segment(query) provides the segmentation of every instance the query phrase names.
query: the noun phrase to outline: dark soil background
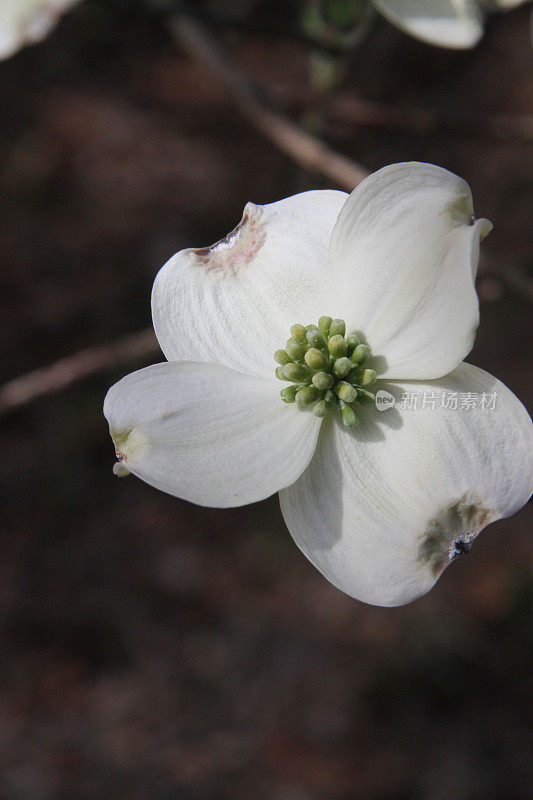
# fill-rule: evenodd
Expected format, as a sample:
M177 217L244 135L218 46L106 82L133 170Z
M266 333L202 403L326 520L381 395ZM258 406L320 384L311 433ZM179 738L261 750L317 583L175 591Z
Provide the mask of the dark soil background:
M2 421L0 471L4 492L0 522L0 800L369 800L525 800L533 795L530 710L533 626L531 506L486 530L470 555L453 564L428 596L402 609L380 609L357 603L330 586L297 550L283 524L276 498L243 509L219 511L196 507L157 492L133 477L118 482L111 473L115 456L101 409L107 387L141 363L131 363L11 414ZM50 39L0 64L1 379L8 380L85 347L112 340L150 325L149 297L154 274L171 254L184 246L208 244L234 227L247 200L262 204L326 182L319 176L305 174L244 122L214 78L175 47L161 21L121 3L87 2L65 17ZM438 163L466 177L473 189L477 214L491 218L496 228L484 244L479 288L483 319L470 361L498 375L526 404L531 403L531 255L530 216L532 177L531 145L526 136L495 135L489 115L531 115L533 99L528 7L492 18L481 46L470 52L443 51L411 40L380 19L352 58L346 79L330 102L324 134L329 143L372 170L393 161L416 159ZM289 116L302 119L313 107L308 45L281 34L295 23L292 3L247 3L247 29L218 31L232 59L274 96ZM358 99L430 111L442 120L430 128L355 123L346 112Z

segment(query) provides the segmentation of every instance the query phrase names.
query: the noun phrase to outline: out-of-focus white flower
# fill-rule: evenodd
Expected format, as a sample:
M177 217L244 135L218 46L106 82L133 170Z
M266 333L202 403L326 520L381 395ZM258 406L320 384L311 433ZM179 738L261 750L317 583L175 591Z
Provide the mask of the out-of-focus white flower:
M455 49L467 49L475 46L483 35L485 15L492 11L509 10L529 0L371 0L375 7L392 23L408 34L430 44Z
M60 15L81 0L0 0L0 59L7 59L23 47L40 41L48 35L58 21Z
M478 303L474 285L480 240L492 227L486 219L475 219L469 186L454 174L430 164L408 163L387 166L362 182L351 194L327 190L306 192L265 206L247 205L238 228L213 246L180 251L158 272L152 294L153 325L167 361L127 375L110 389L103 405L123 474L127 469L160 490L202 505L228 507L258 501L279 490L284 519L298 546L332 583L354 597L375 605L398 606L426 593L453 558L469 549L472 540L488 523L516 512L528 499L533 485L533 427L527 412L511 391L491 375L462 361L472 346L478 323ZM380 392L393 408L379 412ZM402 402L415 395L426 397L427 403Z

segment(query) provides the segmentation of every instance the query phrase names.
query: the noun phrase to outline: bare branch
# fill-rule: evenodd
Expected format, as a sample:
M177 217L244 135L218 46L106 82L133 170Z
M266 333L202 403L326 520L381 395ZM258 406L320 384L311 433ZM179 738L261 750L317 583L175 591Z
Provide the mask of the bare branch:
M223 50L211 35L190 18L178 17L169 23L175 39L189 54L204 65L229 91L235 104L245 119L289 157L306 169L321 174L340 187L350 191L367 176L367 172L361 165L338 153L285 117L269 108L259 97L256 89L244 74L228 61ZM11 381L0 388L0 416L44 396L55 393L96 374L119 364L153 355L159 350L153 331L149 329L101 346L89 348ZM402 111L395 112L374 104L341 104L343 114L352 113L360 123L406 126L423 131L433 127L437 122L430 114L416 110L407 115ZM531 281L525 274L513 268L484 263L480 272L492 271L519 295L532 299ZM500 135L513 135L528 138L531 134L531 119L512 120L503 117L495 122L494 132Z
M56 393L95 374L114 367L119 364L155 354L159 349L153 330L149 329L101 346L91 347L57 361L49 366L38 369L5 384L0 390L0 415L27 404L44 396Z
M367 171L359 164L335 151L319 139L313 136L282 115L274 111L259 99L257 91L245 75L228 61L224 52L215 39L199 24L190 18L176 17L170 21L171 32L179 45L211 72L216 80L222 83L230 92L234 102L243 116L259 131L283 152L307 170L322 174L332 182L349 192L368 175Z
M350 191L368 174L362 167L338 153L279 114L271 110L256 97L255 91L244 75L227 61L222 51L211 36L190 19L174 19L171 25L176 40L229 88L234 101L245 118L281 150L306 169L320 173L336 184ZM40 398L60 391L93 375L122 363L154 354L158 349L156 338L150 329L102 346L87 349L9 382L0 388L0 416Z

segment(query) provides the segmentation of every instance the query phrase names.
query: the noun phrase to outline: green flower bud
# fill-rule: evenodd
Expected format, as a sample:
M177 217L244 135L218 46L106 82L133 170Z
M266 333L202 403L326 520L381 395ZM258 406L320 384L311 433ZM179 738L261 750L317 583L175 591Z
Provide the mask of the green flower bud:
M327 416L330 413L334 406L332 403L328 403L324 398L315 403L313 410L313 414L318 417L323 418Z
M296 382L300 382L311 376L311 370L306 365L291 363L289 363L279 368L285 380Z
M290 329L291 337L296 341L301 343L305 343L306 339L306 327L300 324L294 324Z
M341 335L340 336L344 337L346 330L346 325L344 320L340 319L335 319L331 322L329 334L331 336Z
M333 366L333 370L335 374L338 378L344 378L353 368L353 364L350 359L344 356L344 357L339 358L335 361Z
M332 318L328 316L321 316L318 322L318 329L321 335L327 340L329 337L330 327L332 322Z
M310 348L305 355L305 360L309 367L318 370L323 370L327 364L326 358L323 353L319 350L315 348Z
M306 337L308 345L313 348L321 349L326 347L326 341L322 335L316 330L312 330L307 332Z
M295 385L291 385L281 390L280 394L283 401L287 403L294 403L296 395L299 390L299 387Z
M335 381L331 374L321 371L313 374L312 382L315 387L320 390L325 390L330 389L333 385Z
M360 366L366 361L369 356L371 351L369 347L363 344L358 344L351 356L352 361L355 365Z
M292 384L282 389L280 393L282 400L287 403L296 403L299 407L312 409L314 415L320 418L327 416L334 408L339 408L343 424L349 428L357 426L359 421L356 411L358 406L351 407L355 400L362 405L375 407L375 396L365 388L376 381L376 371L365 366L371 353L370 348L361 342L355 330L346 337L346 326L344 320L324 316L319 319L319 325L306 325L296 324L291 327L291 337L287 342L285 348L275 351L274 358L278 365L275 371L277 377Z
M340 400L346 403L352 403L356 398L358 394L357 390L350 384L344 381L339 381L335 387L335 391Z
M289 339L286 344L286 351L291 359L295 360L300 361L304 358L305 353L307 349L306 345L298 342L294 339Z
M375 371L371 369L366 368L361 370L357 370L355 376L357 384L364 387L373 384L376 380L377 375Z
M343 423L346 427L350 428L355 427L359 424L359 420L352 408L349 406L344 406L341 411L341 415Z
M337 359L345 356L346 352L346 343L342 335L338 334L330 337L328 344L328 348L330 353L333 358Z
M279 350L275 351L274 358L278 364L283 365L288 363L292 360L285 350Z
M297 391L295 397L296 401L299 406L306 406L316 401L318 397L318 390L313 386L308 386Z
M360 342L355 332L351 332L346 338L348 353L350 355Z

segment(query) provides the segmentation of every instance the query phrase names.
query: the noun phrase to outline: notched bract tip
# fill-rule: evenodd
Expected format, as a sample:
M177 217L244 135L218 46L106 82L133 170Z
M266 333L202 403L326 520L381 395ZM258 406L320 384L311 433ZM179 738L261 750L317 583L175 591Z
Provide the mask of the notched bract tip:
M265 229L261 222L262 207L248 202L245 207L241 221L230 233L212 245L200 248L193 248L190 252L198 264L202 266L208 271L235 274L242 268L246 266L254 259L263 243L265 236Z
M465 494L462 498L441 510L437 516L429 522L423 535L419 548L418 561L431 567L433 574L438 576L453 559L470 551L473 541L477 536L493 519L491 512L472 496Z
M115 476L121 478L126 477L131 474L127 468L121 461L117 461L113 466L112 471Z
M125 465L139 457L146 449L148 445L148 441L139 431L138 427L134 427L130 429L119 431L109 431L115 447L115 453L119 463L114 465L113 471L116 475L120 474L114 469L121 465L126 471L128 475L130 471Z
M464 225L464 224L473 225L476 220L472 203L472 197L468 194L464 194L457 197L453 200L447 203L444 207L442 213L446 214L455 224Z
M472 203L472 197L468 194L463 194L445 205L442 213L448 216L452 222L453 227L464 226L473 227L477 228L480 240L482 240L492 231L493 227L492 223L486 218L479 218L475 215Z

